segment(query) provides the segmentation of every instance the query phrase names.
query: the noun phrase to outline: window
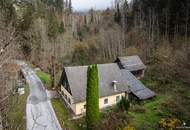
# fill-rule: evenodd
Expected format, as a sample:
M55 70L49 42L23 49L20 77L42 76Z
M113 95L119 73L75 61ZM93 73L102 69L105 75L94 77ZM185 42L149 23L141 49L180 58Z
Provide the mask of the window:
M68 99L68 103L71 104L71 101L69 97Z
M65 99L67 99L67 95L65 93Z
M106 99L108 98L104 99L104 104L108 104L108 99Z
M137 75L141 75L143 71L144 70L138 70L136 71L132 71L132 74Z
M120 100L120 96L116 96L116 102L119 102Z
M63 91L61 92L64 97L64 92Z

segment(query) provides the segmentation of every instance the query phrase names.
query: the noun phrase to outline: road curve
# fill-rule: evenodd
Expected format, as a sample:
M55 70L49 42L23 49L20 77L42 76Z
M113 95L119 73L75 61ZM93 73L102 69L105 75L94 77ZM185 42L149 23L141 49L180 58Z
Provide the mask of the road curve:
M30 95L28 96L26 108L26 129L29 130L62 130L62 129L56 116L54 111L50 100L47 95L46 90L43 85L41 81L37 76L33 70L25 63L21 61L15 61L21 66L21 70L26 80L29 85L30 89Z

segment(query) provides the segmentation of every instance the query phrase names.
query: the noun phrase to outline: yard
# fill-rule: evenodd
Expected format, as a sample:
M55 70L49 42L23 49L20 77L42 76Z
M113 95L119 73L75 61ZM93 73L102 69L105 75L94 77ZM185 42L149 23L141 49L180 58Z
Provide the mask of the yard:
M142 105L137 105L131 106L131 107L129 111L129 115L131 118L130 122L132 126L133 126L137 129L139 130L142 129L154 130L158 127L158 123L162 117L161 117L160 113L159 108L164 99L163 97L157 97L154 99L146 102Z
M129 117L129 124L139 130L144 129L153 130L158 127L158 125L159 121L163 118L177 118L183 121L184 120L188 123L190 115L189 108L190 110L190 103L188 99L190 98L190 90L188 89L188 85L186 85L180 81L171 82L167 83L163 83L155 76L150 75L150 71L142 81L145 85L151 89L156 92L157 96L156 98L146 101L143 104L130 106L131 107L128 113ZM84 125L85 121L83 117L82 119L75 121L71 121L67 110L60 99L52 99L52 103L55 111L62 127L63 128L69 128L72 130L80 130L84 129ZM51 81L49 75L42 72L38 72L38 74L40 78L46 85L50 84Z
M155 71L149 67L146 73L145 77L142 81L144 85L148 87L152 90L156 92L157 96L156 98L151 100L147 101L140 105L131 106L130 110L129 111L130 120L130 124L136 128L136 129L140 130L143 129L154 130L159 127L158 126L159 121L163 118L176 118L182 121L185 121L187 125L190 125L190 111L187 110L190 110L190 92L189 85L184 83L178 79L174 79L169 81L166 80L168 79L162 79L162 77L160 77L159 72L155 73Z
M67 129L65 128L72 130L83 130L82 128L82 124L84 124L84 122L83 118L78 120L73 121L69 119L71 118L70 117L68 111L65 107L61 100L62 99L52 99L52 103L54 110L61 125L61 127Z

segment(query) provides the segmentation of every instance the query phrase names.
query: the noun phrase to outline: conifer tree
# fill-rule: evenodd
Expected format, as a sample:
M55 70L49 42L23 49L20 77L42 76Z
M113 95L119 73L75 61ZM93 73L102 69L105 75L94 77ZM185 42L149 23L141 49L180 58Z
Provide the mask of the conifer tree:
M62 12L64 7L62 6L64 5L63 0L57 0L55 1L56 9L59 11L57 12Z
M126 31L127 31L127 27L129 20L128 22L129 11L128 2L129 1L125 0L122 7L122 17L123 15L122 20L122 25L125 30Z
M121 15L119 3L117 3L117 7L114 17L115 23L116 21L119 25L121 22Z
M64 33L65 31L65 29L63 21L62 21L59 28L59 33Z
M94 21L94 12L93 7L90 11L90 17L91 15L90 22L91 23L95 22Z
M92 65L94 66L90 66L88 67L87 76L87 89L86 93L87 91L86 98L86 118L87 128L88 130L92 130L95 124L98 122L99 118L99 98L98 81L98 70L97 65Z
M87 25L87 18L85 14L84 19L84 24Z
M65 8L68 8L68 4L69 6L68 2L69 4L68 0L66 0L65 3Z
M69 6L68 4L69 8L69 13L72 13L72 2L73 1L69 0Z

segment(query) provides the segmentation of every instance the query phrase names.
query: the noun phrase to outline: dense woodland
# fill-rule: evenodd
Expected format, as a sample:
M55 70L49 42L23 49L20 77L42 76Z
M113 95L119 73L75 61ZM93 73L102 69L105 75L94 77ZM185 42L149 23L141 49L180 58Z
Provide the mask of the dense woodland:
M8 62L12 59L24 60L40 68L51 75L52 81L52 86L56 87L59 80L60 73L63 66L78 65L83 65L99 63L113 62L117 56L138 55L142 58L144 62L148 67L144 82L152 80L157 85L150 85L150 87L159 94L167 94L169 93L175 97L170 99L162 105L166 107L171 113L171 115L190 123L190 104L190 94L189 90L190 84L190 0L133 0L128 3L127 0L115 0L111 7L101 11L92 9L87 12L75 12L72 7L72 1L68 0L64 1L60 0L0 0L0 70L2 70L2 65ZM2 83L2 78L0 78L0 92L6 91ZM181 84L180 88L175 86L179 83ZM0 100L3 98L4 94L2 94ZM3 71L0 71L2 76ZM7 86L11 88L12 86Z

